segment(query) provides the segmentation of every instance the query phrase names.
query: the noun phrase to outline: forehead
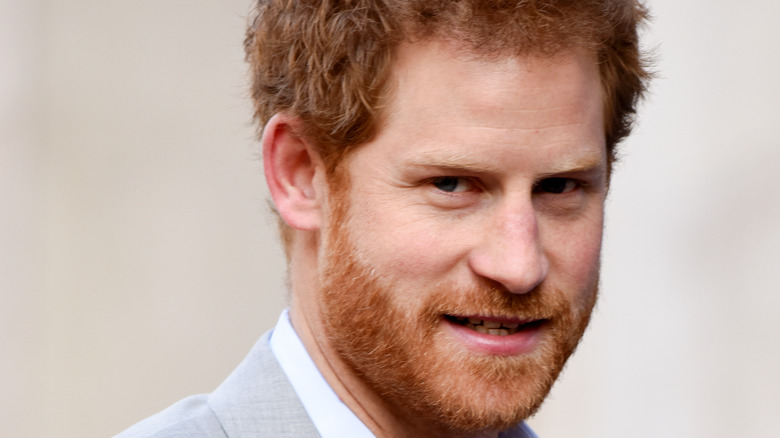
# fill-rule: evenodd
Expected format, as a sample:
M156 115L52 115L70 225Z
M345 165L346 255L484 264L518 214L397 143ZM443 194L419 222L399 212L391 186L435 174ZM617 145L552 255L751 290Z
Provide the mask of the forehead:
M359 149L365 151L385 148L387 160L395 161L406 154L415 153L431 155L458 155L463 159L483 160L486 151L495 159L499 154L508 157L526 156L543 152L567 155L579 155L589 149L590 156L601 155L604 145L602 98L598 68L594 57L584 51L572 51L549 57L503 57L479 58L459 50L454 45L434 40L401 45L396 54L396 61L390 80L388 97L383 108L383 123L375 139Z
M438 115L452 111L470 109L470 115L477 117L476 122L486 122L490 125L501 126L504 120L495 119L497 114L509 108L515 111L536 111L542 109L555 110L572 103L591 102L593 107L601 108L601 91L599 74L595 56L584 50L572 50L551 56L502 56L480 57L461 49L456 44L437 40L402 44L397 51L389 89L388 114L390 118L411 112L420 115ZM557 116L564 117L572 115L561 111Z

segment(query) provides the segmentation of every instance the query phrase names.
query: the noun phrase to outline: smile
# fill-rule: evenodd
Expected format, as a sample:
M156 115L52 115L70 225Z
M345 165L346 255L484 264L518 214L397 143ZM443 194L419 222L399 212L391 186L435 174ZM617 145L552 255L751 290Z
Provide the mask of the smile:
M519 320L499 319L485 319L474 317L462 317L446 315L445 318L449 321L482 334L498 336L506 336L514 334L521 330L538 327L544 320L539 320L527 322L523 322Z

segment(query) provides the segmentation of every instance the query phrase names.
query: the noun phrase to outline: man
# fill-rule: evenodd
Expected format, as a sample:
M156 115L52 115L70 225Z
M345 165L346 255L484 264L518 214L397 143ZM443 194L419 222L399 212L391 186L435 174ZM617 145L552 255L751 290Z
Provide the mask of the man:
M635 108L648 77L638 50L636 28L645 16L642 6L631 0L545 1L313 1L265 0L259 2L245 43L254 81L252 93L260 126L266 177L280 223L289 265L291 303L273 331L262 338L241 366L213 394L188 398L125 432L122 436L249 436L534 437L523 421L537 410L585 330L597 294L604 205L616 144L629 133Z

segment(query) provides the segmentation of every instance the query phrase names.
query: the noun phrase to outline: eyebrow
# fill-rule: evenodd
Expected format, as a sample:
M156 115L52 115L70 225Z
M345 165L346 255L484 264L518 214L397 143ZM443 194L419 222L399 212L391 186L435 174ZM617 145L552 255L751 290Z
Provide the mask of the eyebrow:
M498 170L497 169L481 160L477 160L465 154L457 154L449 152L431 154L423 153L412 158L407 164L409 167L418 167L435 168L449 170L465 170L477 173L486 173Z
M562 160L562 164L558 164L549 172L545 172L545 174L558 174L591 173L596 172L605 173L608 166L605 157L588 154L587 155L572 157L564 157Z
M494 166L482 161L463 154L444 153L442 154L422 154L413 158L406 164L410 167L416 167L433 168L452 171L464 171L476 173L491 173L499 170ZM604 155L584 154L563 157L548 171L543 173L546 175L585 173L591 173L596 172L605 174L608 167Z

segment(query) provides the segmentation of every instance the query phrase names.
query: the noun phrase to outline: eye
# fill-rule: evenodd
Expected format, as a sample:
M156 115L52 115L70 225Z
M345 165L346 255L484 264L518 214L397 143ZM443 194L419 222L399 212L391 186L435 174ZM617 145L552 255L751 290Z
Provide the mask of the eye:
M469 191L473 189L473 185L467 178L446 176L444 177L437 177L432 180L432 184L438 189L447 192L452 193Z
M578 187L578 183L574 180L567 178L547 178L538 182L535 188L536 192L556 194L561 194L570 192Z

